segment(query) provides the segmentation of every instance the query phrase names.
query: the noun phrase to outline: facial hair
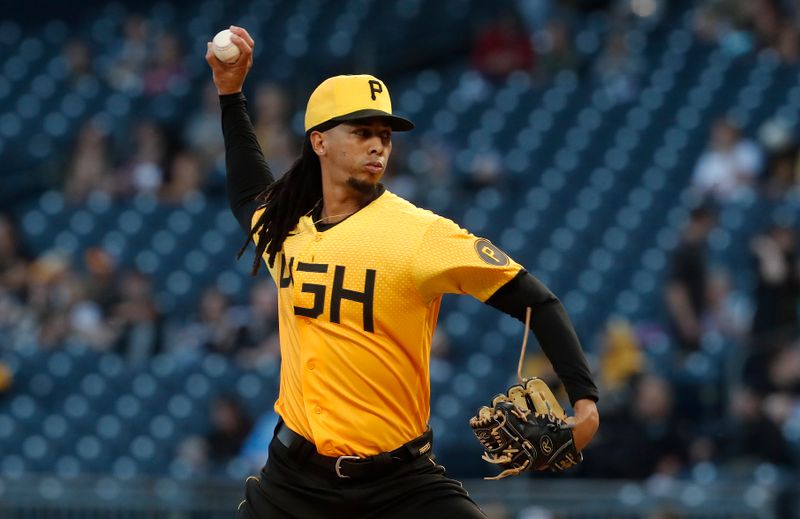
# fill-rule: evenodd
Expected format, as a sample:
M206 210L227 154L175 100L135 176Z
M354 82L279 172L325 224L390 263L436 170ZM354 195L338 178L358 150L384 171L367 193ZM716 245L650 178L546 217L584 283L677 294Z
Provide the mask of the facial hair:
M379 188L380 183L373 183L361 180L354 177L349 177L346 182L349 187L362 194L367 195L375 194Z

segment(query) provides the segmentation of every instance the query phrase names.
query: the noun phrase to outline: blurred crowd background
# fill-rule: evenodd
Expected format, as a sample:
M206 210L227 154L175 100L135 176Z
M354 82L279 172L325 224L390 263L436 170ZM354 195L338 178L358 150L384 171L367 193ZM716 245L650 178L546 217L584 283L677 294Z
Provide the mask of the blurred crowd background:
M397 137L385 181L389 189L494 241L559 294L575 322L601 390L601 429L580 468L564 476L536 475L532 478L637 480L666 489L671 482L749 481L796 489L800 451L800 265L797 236L800 204L800 4L791 0L531 0L501 1L254 0L230 3L204 2L86 2L77 10L24 6L0 23L0 168L0 480L45 473L66 478L107 473L123 480L145 476L238 481L263 465L272 431L279 364L275 286L267 277L249 278L249 261L234 261L243 237L224 200L224 153L217 96L203 55L210 36L233 22L248 29L256 40L255 63L245 88L257 136L276 176L287 169L299 151L305 100L317 82L336 73L372 73L386 80L397 112L417 122L418 130ZM511 384L522 326L471 299L446 297L432 360L433 426L440 458L458 478L478 478L488 473L465 421L486 398ZM558 384L546 359L535 352L525 369ZM496 517L513 517L499 502L491 506ZM536 507L518 517L546 517L549 512Z

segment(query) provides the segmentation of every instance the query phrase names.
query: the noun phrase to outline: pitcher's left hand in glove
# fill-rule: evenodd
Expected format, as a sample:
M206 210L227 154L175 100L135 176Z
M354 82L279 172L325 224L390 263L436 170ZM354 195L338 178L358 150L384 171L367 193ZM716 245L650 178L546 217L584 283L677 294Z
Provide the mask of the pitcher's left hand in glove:
M483 457L486 461L500 466L503 470L498 476L485 479L499 479L531 470L564 470L582 462L582 454L575 449L571 427L565 412L545 382L538 378L533 377L524 380L522 384L513 386L504 394L494 398L490 407L481 407L476 415L470 419L470 425L485 450Z

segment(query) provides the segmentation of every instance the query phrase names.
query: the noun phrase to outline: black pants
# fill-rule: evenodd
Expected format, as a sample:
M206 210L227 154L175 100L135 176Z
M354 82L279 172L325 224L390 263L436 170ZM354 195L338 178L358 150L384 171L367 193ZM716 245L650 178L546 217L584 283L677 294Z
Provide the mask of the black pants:
M487 519L459 482L446 476L445 469L426 456L404 463L387 475L376 478L357 480L342 479L314 465L293 459L289 454L289 449L274 437L269 447L269 458L259 477L249 477L245 486L245 499L240 505L236 519L440 519Z

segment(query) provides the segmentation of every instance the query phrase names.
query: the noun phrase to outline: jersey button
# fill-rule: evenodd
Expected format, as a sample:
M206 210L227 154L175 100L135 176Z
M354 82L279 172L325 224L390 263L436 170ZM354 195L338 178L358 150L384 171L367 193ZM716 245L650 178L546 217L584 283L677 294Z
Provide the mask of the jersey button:
M315 364L313 361L309 361L307 364L307 368L310 370L314 370L315 368Z
M315 236L314 241L318 242L322 240L322 235L319 235L319 234Z
M315 413L319 415L320 414L322 413L322 408L318 406L315 409Z

